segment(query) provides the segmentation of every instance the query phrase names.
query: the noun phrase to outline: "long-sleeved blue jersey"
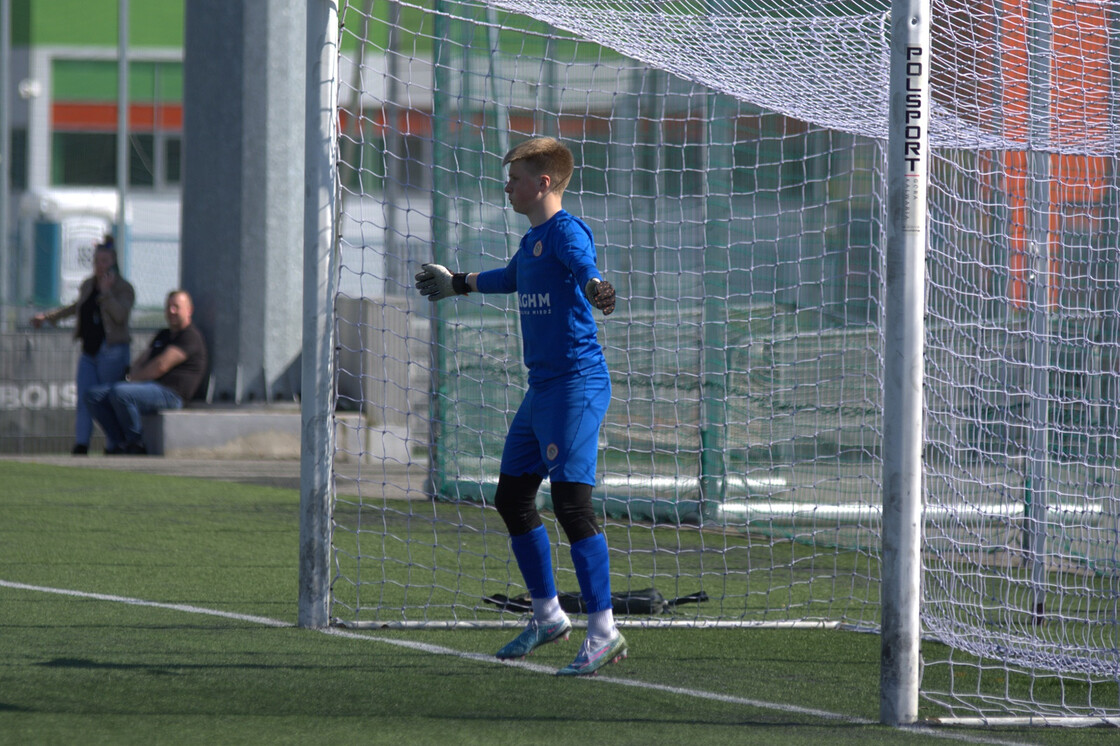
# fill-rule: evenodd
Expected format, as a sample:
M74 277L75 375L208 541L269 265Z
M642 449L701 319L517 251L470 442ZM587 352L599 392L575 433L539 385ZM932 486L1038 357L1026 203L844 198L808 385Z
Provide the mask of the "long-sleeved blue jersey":
M582 290L591 279L602 279L596 265L596 255L592 231L581 219L561 210L544 223L529 230L522 239L518 249L506 267L479 273L476 288L483 293L516 293L520 312L525 364L528 368L530 384L605 364L590 303Z

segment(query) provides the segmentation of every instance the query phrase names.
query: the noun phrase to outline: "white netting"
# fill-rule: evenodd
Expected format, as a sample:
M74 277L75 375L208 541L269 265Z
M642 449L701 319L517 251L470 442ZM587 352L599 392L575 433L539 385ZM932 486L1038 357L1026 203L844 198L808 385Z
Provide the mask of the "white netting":
M812 14L792 3L675 3L523 2L504 0L493 5L542 20L646 64L768 110L828 128L885 139L889 67L887 10L890 2L812 3ZM835 71L867 83L858 87L836 85ZM868 116L868 112L882 112L882 117Z
M343 623L516 621L517 614L482 599L522 592L501 522L489 507L506 427L525 387L516 313L504 297L472 296L431 306L411 291L411 276L424 260L471 272L505 264L525 226L504 207L502 157L511 143L534 134L557 134L574 149L578 167L564 204L593 227L602 271L619 288L620 309L600 326L615 393L603 432L597 503L606 519L616 591L656 587L670 597L706 592L708 601L631 621L706 624L822 621L872 629L878 626L883 261L890 23L888 2L503 2L352 3L342 10L340 295L337 300L339 406L361 410L367 425L341 439L336 459L361 465L357 479L336 472L334 616ZM1120 367L1120 193L1117 189L1116 2L1035 4L954 0L934 3L926 361L926 399L923 692L929 705L960 713L1103 716L1120 714L1117 593L1120 529L1116 458ZM575 587L565 551L557 555L560 588ZM383 499L387 483L405 500Z

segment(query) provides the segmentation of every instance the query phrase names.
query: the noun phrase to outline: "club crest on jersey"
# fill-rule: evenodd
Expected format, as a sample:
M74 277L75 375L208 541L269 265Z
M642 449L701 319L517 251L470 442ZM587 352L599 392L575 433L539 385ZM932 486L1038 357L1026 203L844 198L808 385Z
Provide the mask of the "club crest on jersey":
M532 252L535 257L540 257L543 252L543 245L542 241L538 240L533 247Z

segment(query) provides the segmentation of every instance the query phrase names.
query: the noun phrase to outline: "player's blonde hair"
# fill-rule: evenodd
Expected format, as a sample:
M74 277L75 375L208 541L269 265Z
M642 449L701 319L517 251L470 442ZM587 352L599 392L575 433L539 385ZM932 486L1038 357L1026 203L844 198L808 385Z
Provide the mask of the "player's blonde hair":
M551 182L550 191L561 195L569 183L574 170L574 158L568 147L555 138L549 137L534 137L519 144L510 150L503 159L503 167L517 161L522 161L533 172L538 175L549 175Z

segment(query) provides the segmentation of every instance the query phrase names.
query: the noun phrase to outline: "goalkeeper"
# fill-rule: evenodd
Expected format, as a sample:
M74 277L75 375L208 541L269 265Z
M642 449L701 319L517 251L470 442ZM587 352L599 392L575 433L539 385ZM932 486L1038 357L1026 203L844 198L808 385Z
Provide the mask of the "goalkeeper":
M535 497L544 476L550 479L554 512L567 537L580 590L588 611L588 634L575 659L559 675L586 675L626 656L627 644L613 620L608 549L591 502L598 454L598 433L612 395L608 371L598 339L593 307L608 315L615 309L615 290L598 273L593 235L585 223L562 208L562 196L574 170L571 151L556 139L538 136L516 146L502 160L510 168L505 191L514 211L527 217L530 227L506 267L478 273L453 273L439 264L425 264L416 276L416 288L432 301L472 292L517 294L529 388L508 430L494 503L510 534L512 549L532 600L533 613L525 631L495 654L502 659L522 658L544 643L568 639L572 625L559 602L553 574L549 536L536 507Z

